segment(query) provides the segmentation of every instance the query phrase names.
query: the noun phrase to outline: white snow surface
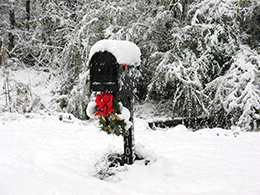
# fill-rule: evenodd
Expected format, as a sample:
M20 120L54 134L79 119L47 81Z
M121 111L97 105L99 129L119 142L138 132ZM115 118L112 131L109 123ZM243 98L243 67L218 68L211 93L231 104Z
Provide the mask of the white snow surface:
M97 52L102 52L107 51L113 54L116 58L118 63L120 64L124 64L136 66L140 65L140 58L141 54L140 50L138 46L132 42L121 40L100 40L93 45L90 50L89 59L91 59L93 55Z
M152 160L147 166L144 160L137 161L132 165L126 165L117 171L116 174L105 180L101 180L95 177L96 171L95 165L106 153L123 151L123 138L107 134L99 129L97 120L83 121L70 117L62 116L70 120L60 121L57 115L51 116L47 115L33 114L22 115L18 114L0 113L0 195L7 195L88 195L170 195L260 195L260 133L252 132L242 132L237 128L232 130L216 129L204 129L194 132L181 125L173 128L150 130L145 119L135 118L135 139L137 152Z
M218 128L210 129L203 129L193 132L181 125L171 128L151 130L146 121L155 120L154 116L160 115L160 121L168 114L161 110L156 109L149 102L134 108L136 117L134 121L135 132L136 154L144 156L145 160L137 161L132 165L128 165L112 170L114 174L104 180L100 180L97 176L97 167L103 165L98 163L107 154L115 152L123 153L123 138L107 134L99 129L98 119L92 119L88 121L81 121L69 114L59 113L53 114L43 111L36 114L26 114L4 113L0 111L0 195L124 195L260 195L260 133L254 132L241 132L239 128L228 130ZM34 96L40 97L45 106L49 105L53 98L51 92L57 85L58 79L53 74L36 71L29 69L12 71L11 79L29 85ZM0 77L0 94L3 94L4 77ZM0 98L0 108L5 104L3 95ZM127 118L126 112L120 117ZM148 159L150 163L145 165Z

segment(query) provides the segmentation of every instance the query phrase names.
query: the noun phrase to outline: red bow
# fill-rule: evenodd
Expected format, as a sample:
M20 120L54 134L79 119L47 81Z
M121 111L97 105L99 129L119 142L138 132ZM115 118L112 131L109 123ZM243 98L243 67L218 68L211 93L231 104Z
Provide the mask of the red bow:
M127 69L127 64L121 64L121 66L123 66L126 71Z
M98 107L97 109L97 113L94 115L96 116L100 114L102 114L104 117L108 115L115 110L112 108L113 104L112 98L113 100L113 95L110 93L106 92L102 92L96 96L96 100L95 101Z

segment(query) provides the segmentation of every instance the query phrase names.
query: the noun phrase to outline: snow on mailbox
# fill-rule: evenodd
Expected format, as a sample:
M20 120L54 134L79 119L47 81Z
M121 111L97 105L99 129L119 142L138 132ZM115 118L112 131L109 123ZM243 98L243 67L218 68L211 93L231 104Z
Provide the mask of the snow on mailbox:
M140 59L141 53L139 48L133 43L128 41L110 40L101 40L92 46L89 57L90 79L90 89L93 91L100 91L101 93L97 95L95 102L91 102L88 104L87 111L88 116L99 116L100 122L102 125L101 129L105 131L109 134L123 135L124 139L124 162L131 165L134 161L134 142L133 107L133 97L132 93L133 87L133 82L135 79L135 67L140 65Z
M130 67L139 66L140 62L140 57L141 53L139 48L133 43L128 41L110 40L101 40L93 45L90 51L89 63L90 71L90 89L94 91L110 91L114 92L120 90L120 86L119 80L120 76L119 74L121 69L125 70Z

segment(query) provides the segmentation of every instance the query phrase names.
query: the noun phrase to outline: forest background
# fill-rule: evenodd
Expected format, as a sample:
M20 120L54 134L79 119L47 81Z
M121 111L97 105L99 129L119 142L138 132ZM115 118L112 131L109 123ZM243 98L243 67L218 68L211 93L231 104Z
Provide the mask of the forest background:
M141 65L138 69L138 74L135 92L136 100L140 102L150 102L156 104L158 112L162 112L169 117L206 118L214 125L229 128L233 125L237 125L246 130L254 131L259 130L260 114L260 2L247 0L130 0L73 0L69 1L49 0L0 0L0 45L1 55L0 59L1 75L4 79L3 92L0 96L4 103L0 106L1 112L17 112L21 113L34 112L41 110L47 111L68 112L81 119L87 119L85 108L93 96L89 89L88 56L91 46L101 39L128 40L138 45L142 53ZM20 69L30 69L50 73L50 77L56 77L59 81L53 93L53 98L47 105L43 100L44 98L33 93L30 86L12 79L12 73Z

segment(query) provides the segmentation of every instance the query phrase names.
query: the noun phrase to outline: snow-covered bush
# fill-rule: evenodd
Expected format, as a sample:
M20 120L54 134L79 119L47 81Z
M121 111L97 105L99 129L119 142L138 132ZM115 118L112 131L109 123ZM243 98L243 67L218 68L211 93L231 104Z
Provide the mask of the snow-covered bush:
M68 101L67 110L70 114L71 113L78 118L83 119L87 119L88 117L86 114L86 108L90 100L90 96L91 94L89 88L89 75L88 71L86 72L80 73L79 77L75 83L76 83L72 90L70 92L68 96Z
M226 120L228 120L234 125L238 125L243 127L247 130L254 130L257 128L256 121L260 119L259 117L260 103L260 96L259 77L260 73L259 69L260 61L260 55L255 51L244 45L238 52L234 58L234 60L226 74L217 78L208 84L204 90L208 101L208 108L211 113L217 113L223 108L225 112L226 116Z
M26 113L31 111L33 106L34 106L34 101L32 97L30 86L21 82L18 82L13 76L13 70L9 69L2 69L2 71L1 75L4 79L3 88L3 94L0 94L2 105L0 105L2 110L1 111L13 112L22 113Z
M172 105L174 116L194 117L203 116L210 116L219 113L216 119L215 123L220 124L233 125L237 124L247 129L249 123L252 123L257 116L259 99L257 82L250 80L246 80L241 77L241 67L246 63L247 68L246 72L250 72L251 78L256 78L260 75L257 70L259 66L258 58L258 54L249 48L245 49L243 42L246 36L245 32L241 31L241 26L240 19L245 7L241 7L239 2L219 1L214 1L207 0L190 4L186 18L186 26L176 25L171 28L170 42L168 51L154 52L149 59L151 67L156 67L152 76L152 81L148 87L148 98L158 100L162 98ZM239 106L235 106L233 101L228 101L230 93L235 93L235 85L241 94L249 92L253 100L248 100L248 94L241 102ZM220 87L222 83L233 87L228 89L222 88L225 92L219 93L213 85ZM241 83L231 77L232 74L237 75ZM255 7L253 3L249 6ZM241 58L245 60L237 60Z
M244 43L250 45L251 48L258 50L258 54L260 51L259 45L260 39L260 2L258 1L243 1L241 5L242 7L243 5L243 9L239 10L238 10L240 14L239 15L240 27L245 36L243 38Z
M237 12L233 7L233 13L229 14L230 7L226 7L226 3L222 2L217 3L209 1L207 3L203 2L191 5L187 16L189 23L185 26L176 25L171 28L171 32L169 50L165 52L156 52L152 54L149 60L153 63L158 64L151 83L148 88L149 92L149 98L161 98L172 99L173 110L177 116L197 116L203 114L208 114L207 110L202 100L202 96L201 91L205 86L219 75L224 74L229 67L230 61L237 47L234 43L237 39L237 25L235 21L233 25L226 24L235 17L231 17ZM228 11L230 19L222 20ZM190 113L186 111L194 107L198 107L192 110L197 113Z

